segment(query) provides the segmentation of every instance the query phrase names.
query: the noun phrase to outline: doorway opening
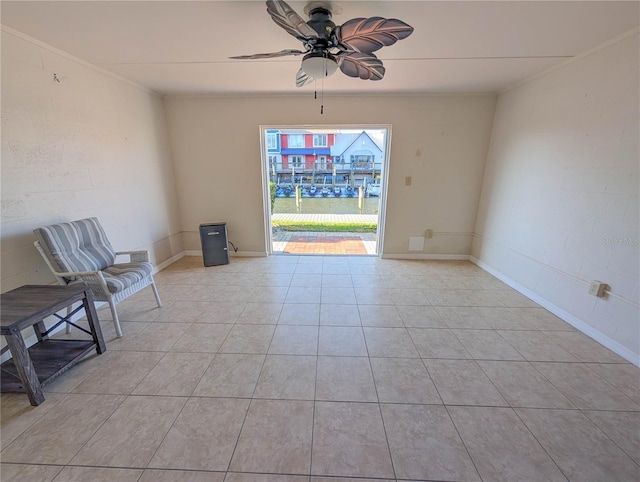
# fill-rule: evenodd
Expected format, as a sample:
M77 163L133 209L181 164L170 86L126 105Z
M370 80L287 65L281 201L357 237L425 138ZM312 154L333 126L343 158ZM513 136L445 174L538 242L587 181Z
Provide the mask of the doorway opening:
M265 240L269 254L362 255L377 255L382 252L382 245L390 144L390 126L261 126L262 165L266 231Z

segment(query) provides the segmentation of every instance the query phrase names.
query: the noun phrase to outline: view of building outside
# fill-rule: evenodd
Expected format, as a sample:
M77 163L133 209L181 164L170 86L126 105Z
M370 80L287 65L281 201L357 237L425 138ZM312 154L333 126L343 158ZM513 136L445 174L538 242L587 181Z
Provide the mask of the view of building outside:
M270 181L276 183L276 197L281 198L293 197L295 187L300 186L302 197L346 198L358 196L358 189L362 185L366 197L379 197L385 149L385 131L380 129L354 131L336 130L324 132L297 129L283 130L272 130L266 132L267 159L270 177Z

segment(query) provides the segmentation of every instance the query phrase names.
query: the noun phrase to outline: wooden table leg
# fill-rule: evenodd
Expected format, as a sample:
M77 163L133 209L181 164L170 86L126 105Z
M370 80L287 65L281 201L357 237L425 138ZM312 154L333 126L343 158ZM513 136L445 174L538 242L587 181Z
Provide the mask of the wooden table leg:
M93 339L96 344L96 350L99 355L106 351L106 346L103 337L95 308L91 291L88 288L85 292L85 298L82 300L91 333L92 333Z
M30 401L31 405L36 406L42 403L45 399L38 377L30 357L26 346L20 332L5 335L6 341L13 358L14 363L24 387Z
M33 328L35 333L38 340L38 341L42 341L47 339L50 338L46 335L44 335L47 331L43 320L33 325Z

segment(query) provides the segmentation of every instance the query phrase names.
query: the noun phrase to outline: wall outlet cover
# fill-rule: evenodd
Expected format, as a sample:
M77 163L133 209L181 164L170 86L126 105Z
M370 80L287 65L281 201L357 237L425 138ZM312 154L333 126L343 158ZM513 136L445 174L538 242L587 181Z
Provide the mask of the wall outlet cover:
M596 280L590 283L589 288L589 294L590 294L597 297L603 297L605 294L605 292L608 287L606 284Z
M409 238L409 251L423 251L424 249L425 238L422 236L413 236Z

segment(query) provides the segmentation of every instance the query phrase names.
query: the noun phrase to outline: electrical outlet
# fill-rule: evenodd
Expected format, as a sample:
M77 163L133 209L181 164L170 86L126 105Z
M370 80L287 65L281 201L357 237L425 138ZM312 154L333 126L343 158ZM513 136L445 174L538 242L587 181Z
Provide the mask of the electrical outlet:
M427 229L425 233L426 238L431 239L433 236L433 231L431 229Z
M596 280L597 281L592 281L589 286L589 294L590 294L597 297L603 297L605 294L605 292L608 287L606 284Z
M405 185L407 186L411 186L412 180L411 176L407 176L406 178L405 176Z

